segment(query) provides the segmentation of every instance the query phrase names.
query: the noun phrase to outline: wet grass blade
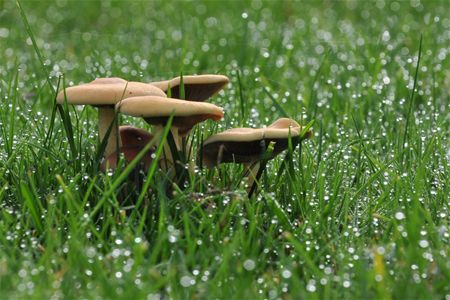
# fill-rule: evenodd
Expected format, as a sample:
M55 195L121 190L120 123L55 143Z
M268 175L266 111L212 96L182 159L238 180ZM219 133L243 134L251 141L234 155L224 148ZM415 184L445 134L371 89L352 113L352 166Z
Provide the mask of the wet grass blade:
M164 149L164 145L166 141L170 131L171 125L173 121L173 115L168 121L165 127L161 137L154 137L154 141L160 141L160 142L155 153L155 155L147 173L146 179L137 200L135 206L132 217L138 212L141 206L146 194L147 194L151 184L154 176L159 165L159 161Z
M32 30L20 1L16 0L17 5L24 24L29 37L31 39L34 50L38 58L43 71L44 71L46 80L50 89L56 98L56 91L50 79L50 73L47 67L44 62L44 59L40 51L35 38ZM70 149L72 154L72 158L74 161L77 157L77 152L74 141L73 134L73 130L68 111L63 109L61 105L56 104L59 113L62 119L64 127L69 143Z
M186 171L184 167L185 162L186 164L186 159L185 155L183 151L179 151L177 147L173 136L171 132L169 130L166 140L169 146L171 154L173 159L175 170L176 176L176 180L175 180L179 186L182 186L186 179Z
M35 198L30 190L27 185L23 182L21 182L20 185L20 193L25 205L28 209L30 213L30 215L34 225L35 225L37 230L41 233L43 232L44 227L41 220L41 211L39 208L38 204L37 204L39 200Z
M315 121L311 120L308 124L303 127L302 126L302 131L300 133L300 138L297 142L293 142L291 138L289 138L288 143L288 151L285 156L279 168L277 173L278 175L276 179L275 186L278 186L279 182L282 178L281 174L282 175L285 169L287 164L289 164L291 172L292 175L293 173L293 166L292 162L294 149L297 147L306 136L308 132L312 127L313 126Z
M156 140L153 138L152 142L148 143L125 168L114 180L106 191L105 191L100 199L89 215L89 221L97 214L104 204L113 194L126 179L136 166L147 153L147 152L154 144Z
M271 99L275 107L279 113L280 113L281 117L288 117L288 115L284 109L281 106L278 102L273 96L267 89L268 88L263 87L263 90L267 96Z
M236 70L236 74L238 81L239 98L240 110L240 114L241 126L244 126L245 124L246 117L245 112L245 105L244 100L243 87L241 77L241 70L239 69Z
M46 136L44 143L47 147L48 147L51 142L51 138L53 133L56 116L57 106L57 93L55 93L52 104L52 110L50 118L50 122ZM57 88L56 90L59 91L61 80L61 75L58 79Z
M58 111L62 119L64 130L65 128L66 136L68 141L72 156L72 160L76 161L77 157L77 152L75 144L74 133L70 116L69 111L69 106L67 100L65 89L64 90L64 101L63 105L59 104L56 104L57 106Z
M418 76L421 57L422 51L422 45L423 37L422 34L420 38L419 47L418 58L415 71L413 87L410 96L409 101L409 105L406 118L405 130L403 136L401 148L403 153L401 158L401 162L403 165L404 159L404 151L408 134L408 130L410 125L410 121L414 102L415 91L416 89Z
M8 156L10 156L12 152L13 140L15 129L15 123L16 125L15 119L16 115L17 95L17 89L19 77L19 73L17 70L15 78L14 79L13 87L11 101L11 110L9 124L9 134L7 142L7 148Z
M259 161L260 165L258 169L258 171L254 179L254 181L248 193L248 198L251 198L260 183L260 179L266 167L268 161L272 158L272 154L274 149L274 143L270 143L265 151L262 155L262 159ZM249 175L250 176L252 176L251 171ZM262 148L265 149L265 147Z
M15 0L17 5L28 35L31 40L33 47L38 58L43 71L44 71L46 80L49 86L49 87L55 95L56 91L51 81L50 80L50 73L47 67L44 62L44 59L37 44L35 37L27 18L24 10L19 0Z
M284 230L291 231L293 231L295 228L289 219L288 215L287 214L284 210L283 208L278 201L271 196L267 194L264 198L266 201L271 212L275 212L274 213L278 220L284 228Z
M310 88L310 93L308 101L309 103L309 110L313 112L313 113L312 117L315 118L317 113L317 103L314 98L315 96L315 85L319 78L322 73L325 63L328 59L328 58L331 52L332 54L332 49L329 49L323 57L321 62L312 82L312 84Z

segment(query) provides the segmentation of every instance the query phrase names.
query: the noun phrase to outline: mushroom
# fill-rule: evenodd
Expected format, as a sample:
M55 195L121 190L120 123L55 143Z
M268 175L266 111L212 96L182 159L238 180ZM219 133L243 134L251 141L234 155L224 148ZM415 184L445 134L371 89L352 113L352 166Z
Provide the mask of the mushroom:
M187 134L192 128L196 124L209 119L217 121L223 118L224 114L222 108L212 104L208 103L188 101L170 98L166 98L157 96L143 96L124 99L117 104L116 108L119 112L136 117L142 117L148 123L155 126L155 135L163 130L169 118L173 115L172 127L170 129L178 151L180 149L180 138ZM173 162L170 150L166 142L164 149L166 156L169 161Z
M300 136L301 131L301 127L298 123L291 119L285 118L281 118L265 128L254 129L252 128L234 128L214 135L205 140L202 149L202 161L205 166L210 168L222 163L245 163L249 173L249 186L252 186L253 182L259 169L261 160L265 159L269 160L288 148L290 136L293 143L297 143L303 138L307 138L311 136L311 131L308 131L304 136ZM272 142L273 147L272 152L268 153L267 149ZM265 157L266 153L270 156Z
M225 76L221 75L191 75L187 76L183 76L183 81L185 96L185 100L196 101L202 102L211 97L217 93L221 90L229 83L229 79ZM150 84L159 88L168 94L170 88L170 93L172 98L180 99L180 93L181 77L177 77L170 80L155 82L150 83Z
M181 99L182 95L180 90L181 86L181 81L183 81L184 93L184 100L203 102L221 90L229 83L229 79L223 75L207 74L205 75L191 75L180 77L176 77L172 79L158 82L152 82L151 84L161 89L173 98ZM185 139L189 132L185 132L184 137L178 141L183 147L182 151L185 152L186 147L189 148L189 144L185 144Z
M112 153L116 152L120 146L120 138L117 135L117 129L113 123L115 119L115 104L122 99L131 97L149 95L162 97L166 97L165 93L160 89L154 86L145 83L135 82L129 82L123 79L114 77L115 78L98 78L89 83L66 88L59 92L57 96L57 102L63 104L67 98L67 104L82 105L91 105L98 108L98 127L100 140L102 142L111 126L111 131L108 137L104 155L105 157L109 157ZM119 141L117 145L117 138Z
M143 186L144 179L153 161L153 155L157 149L153 145L149 147L147 145L153 141L153 135L142 129L127 125L119 127L119 133L122 141L122 145L119 151L124 155L125 164L129 164L145 149L147 149L145 153L127 176L126 180L127 184L121 189L121 192L118 196L119 201L122 202L128 198L132 200L131 204L136 204L132 201L136 198L133 195L140 192ZM101 170L104 172L109 169L115 170L117 166L119 156L119 152L115 152L105 158L101 165Z
M151 142L154 136L148 132L142 129L127 125L119 126L119 132L122 143L122 145L119 150L120 152L124 154L125 161L128 163L132 161L147 144ZM115 152L106 157L101 166L102 171L108 169L106 168L115 169L117 166L118 152ZM143 170L145 173L148 169L152 160L151 155L146 154L142 159L141 163L143 164ZM154 153L155 149L151 148L148 150L150 154Z

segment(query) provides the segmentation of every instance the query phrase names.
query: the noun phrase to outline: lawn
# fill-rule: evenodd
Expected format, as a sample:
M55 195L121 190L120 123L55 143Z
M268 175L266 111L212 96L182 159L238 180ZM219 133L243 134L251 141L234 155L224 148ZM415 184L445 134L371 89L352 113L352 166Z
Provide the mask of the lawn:
M0 0L0 297L4 299L168 299L450 299L449 221L450 185L450 25L447 1L229 1L24 1ZM226 117L218 123L207 121L193 129L193 149L198 152L202 140L213 134L234 127L262 127L286 115L304 126L313 121L313 136L268 163L262 175L259 188L249 200L241 164L224 164L211 169L197 167L183 186L172 185L162 169L143 177L151 188L136 191L126 179L127 167L104 174L97 169L99 163L96 108L80 106L54 106L57 90L101 77L119 77L134 81L149 82L173 78L182 74L223 74L231 78L228 87L208 101L224 108ZM120 122L153 131L142 119L120 115Z

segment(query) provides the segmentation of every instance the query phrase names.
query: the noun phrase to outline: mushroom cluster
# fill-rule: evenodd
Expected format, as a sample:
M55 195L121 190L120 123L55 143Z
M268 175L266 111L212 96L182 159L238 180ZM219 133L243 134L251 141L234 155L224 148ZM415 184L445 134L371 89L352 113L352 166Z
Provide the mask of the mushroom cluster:
M178 163L173 154L183 150L185 139L195 125L206 120L220 121L224 115L223 109L213 104L204 102L224 88L230 80L225 76L219 75L197 75L178 77L164 81L148 83L133 82L118 78L99 78L89 83L63 89L57 96L58 104L91 105L98 108L98 120L99 140L105 145L101 170L115 169L122 154L126 164L130 162L144 149L148 149L139 163L140 170L146 172L151 164L158 141L154 141L156 136L160 136L169 120L171 120L170 135L173 144L165 142L162 146L164 150L165 168L173 167ZM203 165L209 168L225 163L245 163L250 185L256 180L261 161L267 161L286 149L289 144L294 145L311 135L311 131L303 132L299 123L287 118L281 118L265 128L234 128L211 136L204 141L199 153ZM153 125L153 133L129 125L119 126L117 120L118 113L144 119L149 124ZM146 147L152 141L155 147ZM160 162L160 167L164 168Z

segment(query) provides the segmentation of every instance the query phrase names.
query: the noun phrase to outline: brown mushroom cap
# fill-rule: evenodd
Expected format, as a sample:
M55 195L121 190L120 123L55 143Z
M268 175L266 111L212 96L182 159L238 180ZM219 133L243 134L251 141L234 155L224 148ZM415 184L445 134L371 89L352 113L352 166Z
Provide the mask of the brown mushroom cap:
M265 154L270 143L274 142L274 147L270 158L274 157L281 152L287 149L290 136L293 143L299 142L301 129L299 124L293 120L286 118L281 118L265 128L254 129L252 128L236 128L230 129L212 136L203 142L203 162L205 166L210 167L214 166L220 163L249 163L259 160ZM310 137L310 131L306 136Z
M124 154L125 162L129 163L143 150L145 146L141 146L122 146L119 151ZM117 166L117 153L115 152L111 154L106 158L105 158L101 165L101 170L105 172L107 164L110 169L115 169ZM142 159L140 163L142 164L143 170L145 173L147 171L152 161L152 155L155 151L155 148L150 148L146 153Z
M136 146L144 146L152 140L154 136L150 133L143 129L134 127L129 125L124 125L119 127L119 132L123 146L129 146L127 147Z
M153 135L143 129L142 129L127 125L119 126L119 131L121 138L122 142L122 146L120 147L119 152L124 154L125 162L127 163L131 162L148 143L153 139ZM109 168L114 169L117 167L117 152L115 152L106 157L101 166L102 171L106 169L106 165L108 164ZM151 147L141 160L141 165L143 166L143 170L147 171L152 161L151 155L156 151L155 147Z
M185 99L192 101L204 101L217 93L225 87L229 83L229 79L225 76L221 75L211 75L197 75L183 76L183 82L185 94ZM170 86L171 97L178 99L180 98L180 88L181 78L177 77L170 80L163 81L157 82L153 82L150 84L159 88L168 94L168 92Z
M122 113L133 116L144 118L149 124L158 125L164 125L172 114L174 117L173 122L173 126L178 127L181 133L185 131L189 131L194 125L205 120L210 119L217 121L223 118L224 114L222 108L209 103L187 101L177 99L154 96L144 96L140 97L127 98L116 104L116 109Z
M101 106L108 105L114 105L122 99L131 97L149 95L164 97L167 97L161 89L149 84L137 82L129 82L120 78L115 77L113 78L98 78L89 83L66 88L58 93L57 98L57 103L64 103L66 97L68 104Z

